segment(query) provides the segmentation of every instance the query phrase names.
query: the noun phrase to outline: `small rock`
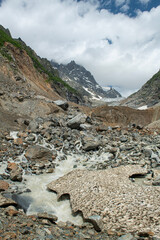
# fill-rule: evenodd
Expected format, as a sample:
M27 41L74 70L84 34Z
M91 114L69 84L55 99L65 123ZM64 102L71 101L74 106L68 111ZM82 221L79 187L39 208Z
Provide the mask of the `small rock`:
M8 162L7 169L8 171L17 170L19 168L17 164L13 162Z
M120 240L132 240L133 239L133 235L129 233L125 235L124 235L117 239Z
M108 127L104 125L99 125L96 130L98 131L96 132L108 131Z
M46 173L53 173L54 172L54 168L50 168L46 170Z
M14 139L14 144L17 145L23 145L23 141L22 138L16 138L18 139Z
M36 132L38 127L38 123L34 121L31 121L28 126L28 127L32 132Z
M97 215L94 215L90 216L88 219L87 217L87 221L91 222L93 225L96 231L101 231L102 225L102 221L101 216Z
M39 213L37 214L38 218L42 219L46 219L49 220L53 223L54 223L58 220L57 216L51 214L45 213Z
M92 128L92 125L85 123L87 124L80 124L80 129L83 130L88 130Z
M114 234L116 233L112 230L107 230L107 234L110 236L116 235Z
M12 181L16 181L21 182L22 180L22 170L18 168L19 169L12 170L10 173L10 178Z
M152 183L153 186L160 186L160 175L158 175Z
M124 136L123 135L120 139L121 142L127 142L127 138Z
M9 185L6 181L0 180L0 191L4 191L8 189L9 187Z
M16 202L11 199L5 197L0 194L0 207L6 207L12 205L17 205Z
M4 94L4 92L0 90L0 96L3 96Z
M149 237L149 233L147 232L139 232L138 235L140 237Z
M14 206L10 206L6 208L6 215L11 216L17 216L18 214L18 212Z
M32 135L30 135L25 139L28 141L35 141L35 136L31 134Z

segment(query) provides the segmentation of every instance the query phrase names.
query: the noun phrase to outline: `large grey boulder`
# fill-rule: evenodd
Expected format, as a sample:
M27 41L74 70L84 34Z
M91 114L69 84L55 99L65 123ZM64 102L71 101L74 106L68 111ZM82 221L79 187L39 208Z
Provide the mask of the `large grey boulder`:
M25 157L29 160L34 162L35 160L35 162L40 161L50 161L52 158L52 151L51 151L48 149L38 145L34 145L36 146L29 147L25 154Z
M94 150L98 149L101 144L102 143L93 137L87 137L87 136L83 138L83 143L82 141L83 145L83 149L86 151Z
M60 107L64 110L66 111L67 110L69 105L67 101L59 100L54 101L55 104Z
M67 126L71 128L72 129L80 129L80 125L85 123L87 116L84 114L80 113L67 122Z

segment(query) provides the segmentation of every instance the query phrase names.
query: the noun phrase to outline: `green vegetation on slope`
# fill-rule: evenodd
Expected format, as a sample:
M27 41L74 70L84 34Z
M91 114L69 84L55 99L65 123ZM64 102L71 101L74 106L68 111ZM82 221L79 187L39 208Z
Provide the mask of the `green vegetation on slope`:
M21 40L17 39L13 39L3 28L4 27L0 27L0 53L10 61L12 61L12 56L9 55L7 51L5 51L4 44L6 42L8 42L12 44L16 47L22 50L25 50L29 56L32 60L35 68L41 73L44 73L48 75L48 81L52 81L56 83L58 83L57 82L61 84L69 91L73 93L78 94L78 93L75 89L70 86L60 78L54 75L45 69L45 68L39 61L36 56L36 55L32 49L24 44Z
M153 75L151 79L147 82L147 84L151 84L156 81L159 80L160 80L160 71L157 72L157 73Z

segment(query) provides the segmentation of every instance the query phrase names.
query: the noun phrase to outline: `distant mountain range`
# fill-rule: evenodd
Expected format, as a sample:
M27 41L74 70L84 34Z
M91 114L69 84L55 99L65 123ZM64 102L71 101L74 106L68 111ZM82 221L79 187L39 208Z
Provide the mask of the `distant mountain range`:
M59 64L53 61L51 61L52 66L58 70L59 74L59 75L62 79L64 81L68 84L75 89L76 89L83 95L81 96L85 96L91 99L99 100L103 98L114 98L121 97L121 94L118 92L113 88L109 89L110 90L105 90L97 83L92 74L88 71L82 66L77 64L76 63L75 61L71 61L71 62L65 65L63 64Z

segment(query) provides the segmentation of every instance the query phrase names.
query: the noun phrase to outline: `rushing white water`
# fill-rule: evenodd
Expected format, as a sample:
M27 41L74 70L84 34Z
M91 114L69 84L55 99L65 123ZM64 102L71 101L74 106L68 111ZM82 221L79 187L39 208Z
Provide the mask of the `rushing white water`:
M38 212L45 212L56 215L58 217L58 221L62 221L64 222L68 221L72 222L77 225L82 225L83 221L82 217L78 215L73 217L72 212L69 200L57 201L57 195L56 193L47 191L47 184L48 184L52 181L57 179L67 173L73 169L74 162L74 158L70 156L57 167L56 168L54 173L50 174L44 174L36 176L36 175L29 176L29 175L23 176L26 180L26 187L30 189L31 191L30 193L26 193L22 195L31 197L33 201L30 205L27 211L28 216L29 215L35 214Z

